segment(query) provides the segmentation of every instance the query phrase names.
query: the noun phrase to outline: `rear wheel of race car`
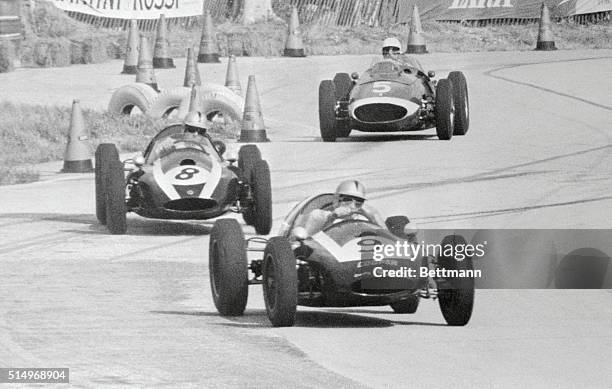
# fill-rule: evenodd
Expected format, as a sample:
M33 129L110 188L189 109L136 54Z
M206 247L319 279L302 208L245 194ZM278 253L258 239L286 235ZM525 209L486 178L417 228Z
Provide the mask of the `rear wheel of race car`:
M106 204L104 188L105 172L108 172L108 165L113 161L119 160L118 152L114 144L100 144L97 148L95 154L95 190L96 212L96 216L98 220L102 225L106 225Z
M333 81L335 88L335 95L337 100L348 100L348 96L352 87L353 83L351 78L348 73L337 73L334 78Z
M319 92L319 113L320 131L322 139L326 142L334 142L337 136L336 127L336 112L335 108L337 100L336 99L336 90L333 81L329 80L325 80L320 83Z
M254 218L253 223L257 234L266 235L270 233L272 222L272 207L271 184L269 167L266 161L262 160L256 162L252 174L252 184L251 184L253 199L252 205Z
M449 140L452 138L454 129L454 116L455 107L454 109L452 83L447 79L442 79L438 81L436 89L435 105L436 131L437 135L440 140Z
M211 291L214 303L219 313L224 316L238 316L243 314L246 307L248 296L248 263L246 247L243 231L237 221L233 219L220 219L215 222L210 236L209 251L209 268Z
M297 298L298 286L296 266L296 260L289 242L283 237L274 237L269 240L264 252L263 269L263 274L262 278L264 298L267 314L273 326L278 327L294 326L297 306Z
M238 154L238 166L242 173L244 179L249 180L252 171L256 162L262 160L261 153L259 149L256 145L249 144L241 147Z
M107 173L102 175L105 176L105 194L106 216L107 227L112 234L118 235L125 234L127 230L125 192L125 180L123 167L123 163L118 160L109 161Z
M452 84L455 113L453 135L457 135L461 136L466 134L469 128L469 102L467 84L465 76L461 71L454 71L449 74L448 78Z
M471 317L474 303L474 281L473 277L447 277L442 286L438 288L438 300L443 315L448 325L453 326L463 326L467 324ZM473 270L472 258L468 257L459 260L452 256L446 256L440 255L438 258L438 268L449 270ZM465 247L467 241L461 236L454 235L445 237L441 243L442 250L450 245L454 247ZM457 253L459 250L452 249Z
M250 184L252 181L252 174L255 164L262 159L260 151L256 145L245 145L240 148L238 158L238 166L242 175L240 179L247 182ZM248 207L242 214L244 220L247 225L253 225L255 221L255 215L252 208Z
M415 313L418 307L420 298L417 296L413 295L408 298L391 304L390 305L395 313L406 314L411 314Z

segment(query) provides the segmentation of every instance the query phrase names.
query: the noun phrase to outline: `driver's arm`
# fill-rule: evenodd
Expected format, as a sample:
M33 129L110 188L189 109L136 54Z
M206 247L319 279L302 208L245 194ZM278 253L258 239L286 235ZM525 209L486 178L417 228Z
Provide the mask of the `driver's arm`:
M309 237L322 230L331 220L333 221L336 217L333 212L323 210L319 209L315 209L302 219L297 221L295 225L300 225L305 228L305 229Z

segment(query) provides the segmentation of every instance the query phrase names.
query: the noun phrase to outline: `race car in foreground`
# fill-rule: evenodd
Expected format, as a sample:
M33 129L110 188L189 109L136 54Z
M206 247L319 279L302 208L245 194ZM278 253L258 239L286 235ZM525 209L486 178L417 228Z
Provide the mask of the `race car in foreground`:
M404 216L387 217L384 227L368 218L337 221L312 236L296 236L296 220L315 209L331 209L335 194L327 193L305 199L288 214L278 236L267 240L257 236L246 240L238 223L232 219L220 219L216 221L211 233L209 251L209 267L211 288L214 302L219 314L226 316L242 315L247 304L249 284L262 284L267 314L273 326L293 326L295 319L297 305L316 307L391 306L396 313L415 313L421 298L438 299L443 316L449 325L462 326L467 324L471 316L474 298L474 277L432 277L430 270L453 270L457 273L473 269L471 257L460 260L446 256L395 257L372 259L373 247L382 244L401 244L412 238L404 229L409 220ZM447 235L440 245L465 245L465 239L457 235ZM429 269L425 277L420 271L421 266ZM417 272L405 277L411 269ZM386 273L390 277L379 277Z
M469 103L466 77L460 71L451 71L448 77L434 82L435 72L425 73L418 60L404 55L402 61L391 59L385 59L375 63L362 74L337 73L333 80L324 80L319 85L319 117L321 138L328 143L342 137L348 137L352 130L368 132L414 131L436 127L437 137L442 140L450 140L453 135L465 135L469 127Z
M266 161L262 160L260 150L254 145L246 145L240 148L238 158L232 157L224 158L225 144L218 140L213 141L208 134L186 132L182 123L164 128L152 139L141 157L121 162L115 144L101 144L95 151L95 180L96 216L100 223L106 225L112 234L123 234L127 232L126 212L133 212L143 217L162 219L210 219L231 211L241 213L246 223L254 226L258 234L269 234L272 222L271 188L269 167ZM127 178L123 170L128 170Z

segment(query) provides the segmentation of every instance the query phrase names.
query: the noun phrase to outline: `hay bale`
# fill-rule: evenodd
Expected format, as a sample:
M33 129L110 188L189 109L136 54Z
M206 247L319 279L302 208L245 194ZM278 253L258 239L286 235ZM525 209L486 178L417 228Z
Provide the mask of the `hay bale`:
M44 39L39 39L34 43L33 60L35 64L41 67L51 67L56 66L58 67L70 65L72 60L71 43L67 38L56 38L50 39L46 38Z
M10 71L14 70L14 60L15 58L13 46L10 42L0 41L0 73L10 72Z
M83 63L99 63L107 61L109 59L108 50L108 44L107 40L103 38L98 36L84 39L82 43L83 57Z

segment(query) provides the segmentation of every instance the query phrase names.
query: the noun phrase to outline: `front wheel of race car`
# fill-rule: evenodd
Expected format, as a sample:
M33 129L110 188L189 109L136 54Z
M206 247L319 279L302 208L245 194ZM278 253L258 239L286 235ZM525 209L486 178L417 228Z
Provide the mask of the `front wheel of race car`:
M337 122L336 113L336 92L334 83L330 80L325 80L320 83L319 90L319 113L320 131L323 141L328 142L334 142L337 137L336 120Z
M96 212L96 216L98 220L102 225L106 225L106 204L104 188L105 172L108 172L108 165L113 161L119 160L118 152L114 144L105 143L98 146L95 152L95 192Z
M455 276L457 277L447 277L438 283L438 295L439 305L443 315L448 325L453 326L463 326L467 324L471 318L474 301L474 278L470 276L466 277ZM473 265L471 257L457 258L452 256L440 255L438 258L438 268L454 271L453 270L463 271L473 270ZM441 247L466 247L466 242L462 236L452 235L444 238L441 243ZM455 253L460 250L452 249Z
M298 281L297 282L296 260L289 242L283 237L274 237L269 240L264 250L263 271L262 277L264 298L267 314L271 322L274 327L285 327L294 325L297 307Z
M125 178L124 174L123 163L118 160L109 161L107 171L102 175L106 177L105 182L106 223L111 234L119 235L126 234L127 228L125 194Z
M248 296L248 261L244 235L237 221L233 219L220 219L215 222L210 236L209 249L209 268L211 291L214 303L219 313L224 316L239 316L243 314L246 307Z
M408 298L404 300L398 301L394 303L390 304L391 307L395 313L404 314L411 314L415 313L418 307L420 299L419 296L413 295Z
M272 207L271 184L270 173L267 161L261 160L256 162L252 174L252 189L253 201L251 206L254 217L253 225L257 234L266 235L270 233L272 222Z
M336 100L348 100L349 94L352 88L353 84L351 77L348 73L336 73L333 80L335 88L336 96Z
M459 71L454 71L449 73L448 79L451 81L453 90L453 96L455 112L453 135L461 136L466 134L469 128L469 101L467 85L467 81L464 74Z
M453 99L453 91L452 84L449 79L442 79L438 81L436 89L435 104L436 132L439 140L449 140L452 138L454 129L454 121L455 111Z

